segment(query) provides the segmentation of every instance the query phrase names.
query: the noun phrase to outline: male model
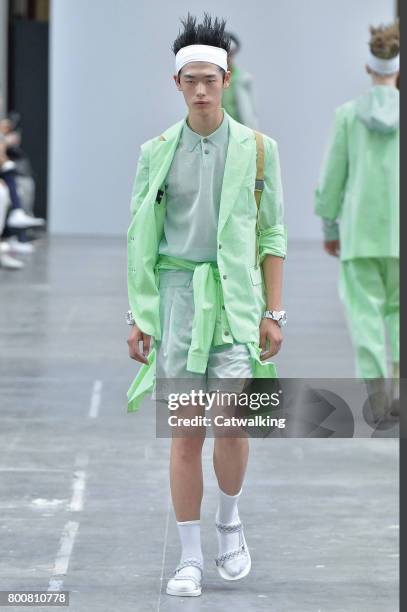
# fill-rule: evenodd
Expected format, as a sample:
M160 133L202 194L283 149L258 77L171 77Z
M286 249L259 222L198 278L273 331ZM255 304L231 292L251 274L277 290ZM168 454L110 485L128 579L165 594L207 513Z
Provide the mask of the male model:
M143 396L154 388L154 378L187 378L236 379L275 376L274 364L266 361L280 350L282 339L281 326L285 321L281 298L283 260L287 254L278 153L275 141L236 122L221 108L222 92L229 84L228 55L230 40L225 31L225 22L205 15L201 24L189 14L173 46L175 57L175 86L183 93L188 112L186 118L142 145L131 204L132 221L128 231L128 282L130 310L128 316L132 328L128 341L130 357L143 364L128 394L130 412L137 409ZM200 533L200 511L203 488L201 453L205 435L204 429L201 435L172 438L170 465L171 492L182 547L181 560L167 586L169 595L196 596L201 594L203 567ZM251 561L237 507L248 458L248 439L226 436L214 440L214 467L219 486L219 503L216 520L219 549L215 564L224 580L237 580L249 574Z
M393 366L393 403L391 409L393 415L398 415L399 339L399 92L396 86L399 73L399 27L397 23L388 26L372 27L366 70L372 80L372 86L365 94L337 108L335 116L335 123L316 194L316 213L324 219L325 249L330 255L341 257L339 292L345 306L356 355L357 376L367 380L374 422L378 422L388 415L389 405L386 389L387 364L386 359L385 323L389 333Z

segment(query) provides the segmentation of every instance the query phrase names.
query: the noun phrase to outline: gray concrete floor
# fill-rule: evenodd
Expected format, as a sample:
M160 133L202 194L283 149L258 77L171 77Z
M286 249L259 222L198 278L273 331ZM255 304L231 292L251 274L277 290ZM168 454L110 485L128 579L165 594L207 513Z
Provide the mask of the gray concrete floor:
M397 612L398 600L398 441L393 439L293 439L251 440L251 458L239 508L254 563L250 576L239 583L225 583L218 577L213 561L217 550L213 523L218 492L211 465L211 438L204 445L205 488L202 515L203 544L206 566L203 596L192 599L171 598L165 594L165 584L179 557L178 537L168 489L168 440L155 438L154 405L148 401L137 414L126 414L126 391L135 374L136 364L127 357L127 329L122 316L127 308L125 239L55 237L42 243L21 272L0 271L0 450L0 590L69 589L73 612L184 610L302 612ZM285 303L289 316L283 348L276 361L281 377L353 377L353 355L336 289L337 261L325 257L316 243L291 243L285 277Z

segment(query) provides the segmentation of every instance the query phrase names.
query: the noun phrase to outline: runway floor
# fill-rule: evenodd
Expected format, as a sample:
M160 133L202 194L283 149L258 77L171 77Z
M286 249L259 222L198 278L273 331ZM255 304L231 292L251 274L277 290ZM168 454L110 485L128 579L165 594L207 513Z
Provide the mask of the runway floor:
M22 272L0 271L0 550L0 590L69 590L71 612L134 612L176 610L303 612L396 612L398 608L398 439L251 439L251 456L239 510L252 556L252 573L240 583L226 583L218 576L213 559L217 553L214 520L218 490L211 463L212 438L204 446L205 487L201 521L205 563L203 594L201 598L180 599L165 595L166 582L179 559L178 533L170 501L168 482L168 440L155 438L154 407L148 400L136 414L126 413L126 391L136 372L137 364L128 358L124 314L127 309L125 239L62 236L42 241ZM315 242L291 243L285 274L285 304L289 319L282 350L276 361L281 377L352 377L354 373L352 350L336 289L337 261L329 259Z

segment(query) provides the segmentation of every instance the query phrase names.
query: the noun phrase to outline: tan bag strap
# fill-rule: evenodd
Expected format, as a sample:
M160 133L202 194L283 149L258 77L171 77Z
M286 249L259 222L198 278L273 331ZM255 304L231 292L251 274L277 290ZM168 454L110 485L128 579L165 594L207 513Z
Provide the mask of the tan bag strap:
M259 209L262 192L264 188L264 144L263 135L259 132L254 130L255 137L256 141L256 177L254 194L256 199L257 209Z
M160 135L159 140L164 141L166 140L164 136L162 135Z
M260 132L253 130L255 135L256 145L256 176L254 194L257 206L256 225L256 238L255 243L256 267L259 267L260 262L259 247L259 235L258 220L261 197L264 187L264 141L263 136Z

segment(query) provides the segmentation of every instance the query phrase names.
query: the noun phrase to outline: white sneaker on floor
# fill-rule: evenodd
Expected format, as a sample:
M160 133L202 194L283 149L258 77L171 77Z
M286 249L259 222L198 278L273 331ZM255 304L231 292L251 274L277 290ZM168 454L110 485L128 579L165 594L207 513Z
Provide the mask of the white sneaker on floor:
M46 221L44 218L36 217L32 214L27 214L26 212L26 215L31 222L32 223L32 227L36 227L43 226L45 225Z
M33 245L29 242L23 242L19 241L16 237L11 237L8 241L8 243L12 252L22 254L28 254L33 253L35 249Z
M0 267L6 268L9 269L16 269L14 270L20 269L24 267L24 263L14 258L7 254L2 253L4 254L0 254Z
M244 536L242 522L238 522L229 524L223 524L216 521L215 523L218 531L225 534L239 533L239 546L234 550L225 553L217 557L215 561L220 576L224 579L230 581L238 580L248 575L251 569L251 556Z
M9 253L11 250L10 246L7 241L3 241L5 240L1 241L0 242L0 255L3 253Z
M202 583L203 567L199 560L191 558L189 558L180 563L175 570L173 576L168 580L166 593L173 596L187 597L200 596L202 591ZM200 571L197 572L195 568Z
M7 226L13 229L22 229L30 227L36 227L45 225L45 220L40 218L36 218L26 214L22 209L18 208L12 210L9 215L6 221Z

